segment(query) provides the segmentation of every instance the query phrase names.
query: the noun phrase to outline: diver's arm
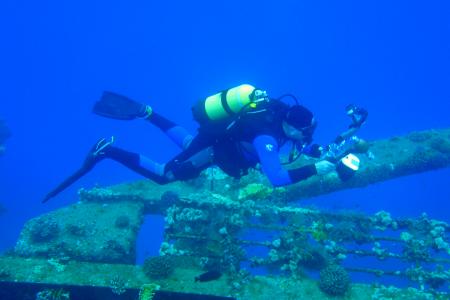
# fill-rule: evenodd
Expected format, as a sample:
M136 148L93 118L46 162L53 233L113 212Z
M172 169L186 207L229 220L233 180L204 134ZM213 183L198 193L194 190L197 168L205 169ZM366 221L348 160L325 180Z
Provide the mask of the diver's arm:
M351 104L346 107L347 115L351 117L352 121L347 130L337 136L334 142L335 144L339 144L355 135L355 134L365 122L368 116L368 111L365 109Z
M316 164L307 165L296 169L287 170L282 167L279 156L278 144L272 136L266 135L261 135L254 138L253 145L257 153L263 171L271 182L273 186L277 187L295 183L317 174Z

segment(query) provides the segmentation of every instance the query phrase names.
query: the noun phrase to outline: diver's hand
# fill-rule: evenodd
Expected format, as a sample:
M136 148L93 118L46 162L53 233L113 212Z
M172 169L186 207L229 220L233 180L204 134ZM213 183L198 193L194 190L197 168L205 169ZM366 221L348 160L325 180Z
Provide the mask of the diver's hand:
M329 173L335 170L336 168L335 164L332 163L326 160L323 160L316 163L315 162L315 166L317 171L317 175L324 175Z

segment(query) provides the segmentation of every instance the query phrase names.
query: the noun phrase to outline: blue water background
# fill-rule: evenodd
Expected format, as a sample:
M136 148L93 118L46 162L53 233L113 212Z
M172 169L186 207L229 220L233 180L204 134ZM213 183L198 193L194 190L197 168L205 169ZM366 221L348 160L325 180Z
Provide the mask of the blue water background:
M24 223L30 218L76 202L78 188L114 184L142 178L114 162L104 161L90 174L46 205L39 203L45 194L80 165L87 151L99 137L116 135L118 146L141 153L163 163L179 151L162 133L144 122L123 122L105 119L91 114L91 107L104 90L112 90L152 105L155 110L195 131L190 108L199 99L242 83L250 83L265 89L274 97L289 92L297 95L303 103L314 111L319 121L316 137L318 143L328 143L349 124L343 108L349 103L356 103L368 109L371 116L359 135L368 139L381 139L418 130L450 127L450 10L447 1L130 1L19 1L3 0L0 11L0 118L6 119L13 135L7 143L7 153L0 158L0 201L8 210L0 219L0 251L13 246ZM395 216L418 216L423 212L434 218L449 221L450 169L445 169L311 199L305 202L333 209L357 208L371 213L387 209ZM139 240L139 261L147 254L156 254L162 234L162 218L149 216Z

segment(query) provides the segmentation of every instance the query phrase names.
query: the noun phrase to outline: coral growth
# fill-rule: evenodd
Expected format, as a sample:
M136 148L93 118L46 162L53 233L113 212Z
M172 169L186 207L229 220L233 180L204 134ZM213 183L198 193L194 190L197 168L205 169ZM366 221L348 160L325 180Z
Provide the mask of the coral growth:
M413 262L429 261L430 257L429 248L426 242L423 240L415 238L416 239L410 238L405 234L403 234L403 239L407 239L404 244L403 249L403 253L407 260Z
M121 276L117 275L114 275L109 282L109 284L113 293L116 295L120 295L126 292L127 282L125 278Z
M116 260L120 260L121 257L127 256L129 249L128 249L121 243L115 240L112 240L112 239L107 241L105 245L102 247L102 251L106 257L108 257L111 259Z
M171 206L175 204L179 201L179 194L173 191L165 191L161 196L161 202L167 207Z
M428 140L433 137L433 133L430 131L425 131L421 132L413 132L406 136L410 141L418 143L422 143Z
M273 192L273 188L267 186L259 183L250 183L244 187L239 190L239 194L238 198L241 199L252 199L256 200L261 199L265 199L270 196Z
M173 273L175 268L175 264L171 256L166 255L164 256L160 256L150 257L145 260L143 267L143 271L148 278L155 279L164 279L169 277Z
M125 263L131 263L135 261L136 255L135 248L139 225L141 225L144 205L140 203L120 201L108 203L82 202L60 209L30 220L25 224L23 229L14 249L15 254L22 256L54 257L60 258L69 257L74 260L87 261ZM118 228L115 223L119 216L126 216L129 224L126 229ZM119 221L119 226L127 221Z
M396 299L397 300L409 300L411 299L418 300L445 299L431 293L413 288L411 287L407 289L400 289L393 286L385 287L387 286L378 286L380 287L375 287L374 292L371 297L371 299L376 300Z
M208 211L191 208L181 208L177 206L172 206L167 209L165 220L166 224L170 226L179 226L184 223L185 225L189 225L188 230L183 230L189 233L191 225L197 227L202 225L202 222L205 222L209 220L209 216ZM187 228L182 228L185 229Z
M300 265L309 269L320 269L324 267L328 262L328 259L326 255L322 249L309 247L309 249L304 249L304 251L300 256L299 263Z
M42 291L41 291L36 294L36 300L69 300L70 298L70 294L69 292L64 290L65 289L46 289Z
M359 244L363 244L368 242L372 239L371 236L371 227L369 222L365 222L358 220L354 220L350 221L344 221L337 223L329 229L329 238L333 240L341 242L346 241L353 241Z
M118 217L117 218L115 222L115 226L122 229L127 228L130 224L130 218L128 216L122 215Z
M7 270L2 268L1 270L0 268L0 280L8 279L11 275L11 273Z
M398 225L392 218L390 213L385 211L379 211L372 217L372 221L374 224L376 229L381 230L385 230L389 227L393 229L397 229Z
M58 223L52 218L37 218L31 226L30 231L30 236L32 241L36 243L41 243L50 241L54 239L58 236L60 229Z
M139 300L152 300L156 293L156 291L160 289L160 286L155 284L145 284L141 286L139 293Z
M445 154L450 153L450 141L441 137L437 137L430 140L430 146L435 150Z
M319 242L327 240L328 238L327 226L322 222L313 222L311 225L311 235L315 240Z
M342 267L338 265L329 265L320 272L319 286L322 291L330 295L334 296L338 296L343 295L349 290L350 284L350 279L349 275L346 270Z
M78 224L67 224L65 228L67 232L71 235L79 237L83 237L87 235L87 229L86 225Z

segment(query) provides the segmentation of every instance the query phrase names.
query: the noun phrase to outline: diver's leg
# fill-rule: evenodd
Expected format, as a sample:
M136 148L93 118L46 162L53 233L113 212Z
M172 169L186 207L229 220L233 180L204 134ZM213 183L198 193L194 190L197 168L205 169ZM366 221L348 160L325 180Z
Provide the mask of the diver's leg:
M113 146L109 146L104 153L104 158L108 158L118 162L130 169L143 176L150 179L155 182L159 184L164 185L177 179L172 176L166 176L165 171L165 164L160 164L151 160L144 156L137 153L130 152Z
M164 170L165 176L179 180L185 180L197 178L203 170L209 167L213 164L214 160L213 151L213 147L207 147L195 153L187 158L184 157L186 153L184 151L177 156L166 164Z
M174 142L183 150L187 148L194 137L184 128L168 119L155 112L151 112L145 119L160 129Z
M103 139L99 140L89 152L81 168L62 182L58 186L45 196L42 202L46 202L57 195L90 171L99 162L107 158L114 160L122 164L128 168L161 185L172 182L176 180L183 180L192 179L198 176L199 173L213 163L213 151L211 146L207 147L207 141L197 137L189 147L178 155L167 164L159 164L139 154L131 152L112 146L114 139L109 140Z
M147 120L158 127L164 132L182 149L186 149L189 143L192 139L192 136L185 129L171 121L154 112L151 106L142 103L116 93L108 92L104 92L100 100L96 102L93 108L93 112L97 114L105 117L123 120L133 120L137 118Z
M163 185L175 181L193 179L197 177L203 170L212 165L213 162L212 147L204 149L185 160L176 159L181 156L179 155L166 164L160 164L142 155L124 150L116 147L110 146L105 153L105 158L109 158L120 163L130 169L159 184Z
M210 166L213 162L213 150L210 139L203 135L197 135L185 150L181 152L166 164L160 164L140 154L127 151L113 146L113 139L107 143L98 143L87 157L84 165L90 169L99 161L106 158L114 160L122 164L128 168L154 181L159 184L166 184L173 181L191 179L197 177L201 171Z

